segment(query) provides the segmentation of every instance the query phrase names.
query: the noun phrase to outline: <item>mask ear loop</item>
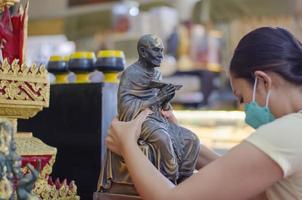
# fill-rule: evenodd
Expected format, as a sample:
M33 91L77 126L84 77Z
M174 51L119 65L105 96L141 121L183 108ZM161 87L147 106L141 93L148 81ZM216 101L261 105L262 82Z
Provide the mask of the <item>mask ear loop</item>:
M255 81L253 90L253 94L252 99L254 103L256 96L256 94L257 80L258 80L257 77L255 77Z
M271 94L271 90L269 90L267 95L266 102L266 108L268 108L269 100Z

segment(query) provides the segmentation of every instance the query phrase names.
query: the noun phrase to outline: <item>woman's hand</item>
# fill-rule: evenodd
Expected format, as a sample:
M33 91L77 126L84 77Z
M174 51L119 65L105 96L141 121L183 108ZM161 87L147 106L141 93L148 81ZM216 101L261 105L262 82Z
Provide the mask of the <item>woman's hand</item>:
M170 122L177 124L178 124L178 122L173 112L173 110L165 110L167 111L163 110L161 112L164 117Z
M110 150L115 153L119 155L123 155L123 149L128 147L130 145L137 145L137 141L139 137L141 132L141 128L142 124L146 118L152 112L148 109L145 109L147 110L143 110L135 119L131 120L133 121L125 122L120 121L116 118L114 118L109 129L108 134L105 141L108 148Z

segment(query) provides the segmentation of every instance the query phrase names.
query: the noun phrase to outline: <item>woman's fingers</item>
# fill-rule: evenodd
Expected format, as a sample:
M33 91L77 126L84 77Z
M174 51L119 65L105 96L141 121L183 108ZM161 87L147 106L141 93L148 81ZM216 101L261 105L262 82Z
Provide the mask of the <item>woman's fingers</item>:
M118 125L121 121L120 122L116 116L112 121L110 127L111 128L112 128Z
M133 126L137 127L136 128L135 132L134 133L136 134L134 135L136 140L140 137L142 125L148 115L149 115L153 112L149 109L146 109L144 110L135 118L133 122Z
M177 120L174 114L173 115L173 111L171 110L166 111L162 110L161 112L165 118L166 117L170 122L177 124Z
M142 123L144 122L147 116L151 113L151 109L146 109L139 113L138 116L133 120L128 122L124 122L120 121L116 118L113 119L106 138L105 141L108 149L115 153L119 155L122 155L122 150L124 145L130 143L136 142L140 134L141 130Z
M119 140L118 135L117 135L119 131L118 128L122 122L118 121L117 117L112 120L112 122L108 131L108 134L105 140L106 145L109 150L119 155L121 155L121 153L119 147Z
M105 140L106 145L109 150L119 155L121 155L121 153L119 147L117 147L117 143L111 135L108 135Z

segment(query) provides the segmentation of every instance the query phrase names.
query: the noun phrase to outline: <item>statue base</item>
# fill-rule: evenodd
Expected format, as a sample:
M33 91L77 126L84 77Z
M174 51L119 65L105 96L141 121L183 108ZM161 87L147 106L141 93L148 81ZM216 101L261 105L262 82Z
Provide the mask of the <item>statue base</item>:
M125 195L121 194L104 193L99 192L95 192L93 195L93 200L142 200L142 198L138 196Z

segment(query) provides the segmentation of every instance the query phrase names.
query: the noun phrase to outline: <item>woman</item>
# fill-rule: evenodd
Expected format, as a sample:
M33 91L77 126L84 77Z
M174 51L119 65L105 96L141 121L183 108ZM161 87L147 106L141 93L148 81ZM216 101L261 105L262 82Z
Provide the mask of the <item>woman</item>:
M257 130L240 144L233 148L225 155L211 162L185 181L176 186L163 177L158 171L148 160L139 149L136 142L139 136L141 125L149 111L144 111L134 120L130 122L120 122L114 119L106 141L109 149L123 156L133 181L138 191L144 200L165 200L169 199L178 200L193 200L201 199L205 200L228 199L232 200L239 199L268 199L281 200L302 199L302 71L302 45L292 34L281 28L274 28L264 27L252 31L242 38L237 47L232 58L229 71L233 92L240 102L245 104L246 122Z

